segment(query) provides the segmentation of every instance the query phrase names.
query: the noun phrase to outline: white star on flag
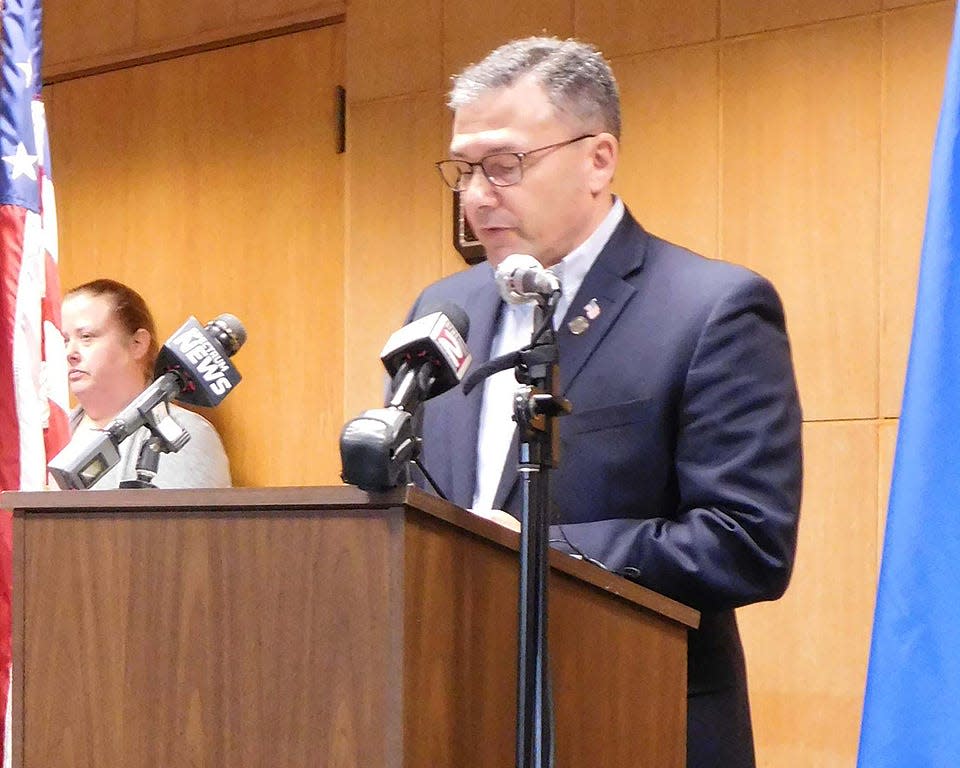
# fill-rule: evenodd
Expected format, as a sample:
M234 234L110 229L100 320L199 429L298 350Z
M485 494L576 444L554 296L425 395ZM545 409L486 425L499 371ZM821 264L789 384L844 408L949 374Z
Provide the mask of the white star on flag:
M13 180L25 175L32 180L37 180L37 176L35 166L37 159L37 155L29 155L24 144L19 141L15 155L2 156L2 160L10 164L11 168L10 173Z

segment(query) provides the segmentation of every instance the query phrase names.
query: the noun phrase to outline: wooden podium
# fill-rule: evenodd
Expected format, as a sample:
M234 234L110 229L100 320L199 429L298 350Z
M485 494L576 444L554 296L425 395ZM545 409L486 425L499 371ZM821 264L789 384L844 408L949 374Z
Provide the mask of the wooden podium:
M377 495L340 487L320 488L4 493L2 507L14 510L14 585L13 752L15 768L307 768L507 768L514 765L516 688L518 535L412 488ZM549 627L558 768L684 768L687 629L698 623L697 612L593 566L552 551L549 602Z

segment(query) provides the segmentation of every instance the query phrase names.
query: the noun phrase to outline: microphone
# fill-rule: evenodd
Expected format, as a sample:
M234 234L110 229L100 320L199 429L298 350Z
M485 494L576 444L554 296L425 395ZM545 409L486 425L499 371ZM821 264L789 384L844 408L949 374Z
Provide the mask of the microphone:
M246 332L239 320L231 314L223 314L203 327L191 316L160 349L155 367L156 379L103 429L92 431L87 439L70 443L48 464L48 469L61 489L88 489L120 461L119 445L141 427L146 425L158 440L158 450L162 452L177 452L189 441L190 435L172 418L168 405L173 399L187 404L211 407L219 404L241 379L240 373L228 360L246 340Z
M541 263L531 255L523 254L512 254L504 259L496 269L495 278L501 296L507 303L518 304L545 301L562 291L559 278L551 271L543 267Z
M179 381L179 389L174 396L177 401L185 404L206 407L213 407L219 404L241 379L240 373L228 360L246 341L246 331L239 319L231 314L225 312L203 326L191 316L160 349L153 374L159 379L169 373L174 374Z
M411 413L423 402L452 388L458 384L471 364L472 358L465 341L469 331L469 319L463 309L452 302L445 302L441 307L418 318L392 334L381 352L381 360L392 381L392 397L386 405Z
M414 431L413 416L423 402L457 386L473 360L465 342L469 329L469 318L460 306L449 302L408 324L391 335L381 353L381 360L392 379L391 395L384 408L372 409L347 422L341 433L340 446L342 468L341 479L366 491L378 491L396 487L401 483L408 462L418 460L419 440Z

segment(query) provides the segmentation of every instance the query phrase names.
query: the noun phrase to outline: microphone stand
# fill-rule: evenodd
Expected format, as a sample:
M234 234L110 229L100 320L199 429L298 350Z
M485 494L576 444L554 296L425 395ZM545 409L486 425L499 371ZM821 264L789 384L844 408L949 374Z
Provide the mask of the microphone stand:
M120 489L155 489L153 482L158 470L160 453L178 452L190 439L189 433L175 420L169 410L169 404L165 401L143 412L145 426L150 430L150 437L145 440L141 447L136 467L137 479L120 481Z
M151 481L155 478L158 469L160 452L162 451L162 440L154 434L142 444L136 467L137 477L132 480L124 480L120 482L119 489L134 489L157 488Z
M529 349L521 351L515 375L521 384L514 397L514 418L518 426L519 450L519 471L521 475L521 505L520 578L518 609L518 664L516 768L552 768L554 761L554 726L548 658L547 611L547 563L549 548L549 470L555 467L559 457L559 433L553 419L571 411L570 403L558 395L559 385L558 350L552 320L559 296L559 290L549 297L540 296L535 312L535 332Z

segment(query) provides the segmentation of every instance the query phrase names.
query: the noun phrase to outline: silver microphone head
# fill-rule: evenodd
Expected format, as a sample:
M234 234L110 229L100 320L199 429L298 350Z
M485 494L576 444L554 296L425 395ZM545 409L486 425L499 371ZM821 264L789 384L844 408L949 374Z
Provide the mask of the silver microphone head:
M548 297L562 289L559 278L552 272L544 267L535 257L527 254L513 254L506 257L496 269L495 276L499 292L505 301L512 304L532 303L544 296Z

